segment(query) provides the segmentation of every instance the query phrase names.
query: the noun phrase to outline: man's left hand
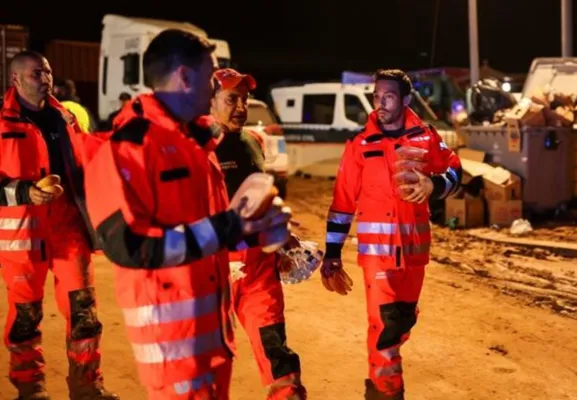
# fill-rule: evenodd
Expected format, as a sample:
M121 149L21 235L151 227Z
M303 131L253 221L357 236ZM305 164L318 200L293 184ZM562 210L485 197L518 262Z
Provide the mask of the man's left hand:
M434 189L434 186L431 178L425 175L421 172L417 170L413 171L418 175L419 179L418 183L401 185L400 184L399 189L403 192L409 192L410 194L402 199L405 201L416 203L422 203L428 200Z

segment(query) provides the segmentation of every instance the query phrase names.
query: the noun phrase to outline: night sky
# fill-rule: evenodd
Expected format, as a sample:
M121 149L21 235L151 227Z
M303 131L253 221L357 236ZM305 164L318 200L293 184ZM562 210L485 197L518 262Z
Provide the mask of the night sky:
M99 41L102 16L108 12L129 16L180 20L184 19L205 29L211 37L227 40L231 47L232 58L238 67L267 82L285 79L337 79L343 69L371 71L379 67L397 67L405 69L430 68L436 5L439 4L438 25L433 66L468 67L468 33L467 0L419 0L341 1L348 6L336 6L337 0L247 1L243 2L191 1L187 6L195 12L184 12L177 1L154 1L155 8L145 8L144 1L134 2L132 7L127 0L113 2L88 0L76 2L42 2L40 7L14 2L2 7L0 23L24 24L30 27L33 49L42 50L44 43L52 39ZM541 56L561 56L560 25L560 0L478 0L480 59L488 59L491 67L508 72L526 72L533 58Z

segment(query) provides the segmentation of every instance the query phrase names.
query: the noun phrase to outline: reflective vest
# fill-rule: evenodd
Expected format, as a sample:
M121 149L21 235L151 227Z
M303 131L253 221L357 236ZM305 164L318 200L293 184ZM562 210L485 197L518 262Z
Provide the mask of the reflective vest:
M89 114L85 108L80 104L76 102L70 100L66 100L61 102L62 105L75 116L76 119L80 128L82 132L88 133L92 131L91 120Z
M427 150L425 174L434 177L439 199L457 191L460 180L461 168L459 159L444 143L433 127L425 125L411 109L405 108L405 133L397 138L385 136L378 125L376 112L372 112L364 130L348 141L340 164L334 188L334 196L328 217L326 242L328 258L339 258L342 247L347 237L355 216L357 220L358 262L361 266L372 265L384 268L403 268L407 266L423 266L428 264L431 238L428 201L420 204L401 200L393 176L396 172L397 149L403 145Z
M228 229L208 220L209 215L226 211L229 199L220 197L222 186L217 165L211 166L206 150L188 135L188 128L175 120L151 93L137 96L116 118L112 134L94 154L86 169L88 207L91 219L102 241L104 254L115 264L117 302L124 312L125 323L142 379L154 387L172 384L181 391L191 379L210 372L212 368L230 359L234 350L231 318L228 255L227 250L219 250L216 231ZM183 248L186 239L185 228L197 223L189 235L195 235L197 247ZM188 256L182 249L204 256L196 261L184 261ZM218 198L209 199L208 193Z
M40 205L24 204L20 192L28 189L30 184L51 173L47 146L42 134L38 127L22 116L15 88L10 88L5 95L3 107L0 111L0 194L0 257L15 261L41 261L45 259L43 242L50 229L48 218L49 205ZM85 159L85 139L74 118L54 97L48 96L48 105L61 112L63 128L68 134L62 137L62 147L68 174L69 190L84 220L87 233L95 245L94 234L89 223L85 207L82 165Z

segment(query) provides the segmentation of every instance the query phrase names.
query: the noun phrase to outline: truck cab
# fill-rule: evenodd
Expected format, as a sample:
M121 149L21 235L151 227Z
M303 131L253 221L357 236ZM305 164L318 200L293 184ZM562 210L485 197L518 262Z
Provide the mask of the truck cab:
M102 20L103 25L99 64L98 107L100 120L105 121L111 113L119 108L119 96L123 91L133 96L151 91L144 83L142 68L142 57L149 43L157 34L166 29L181 29L206 38L217 46L215 52L220 68L230 66L231 59L229 46L226 41L209 38L207 32L195 25L185 22L180 22L152 19L127 17L108 13Z

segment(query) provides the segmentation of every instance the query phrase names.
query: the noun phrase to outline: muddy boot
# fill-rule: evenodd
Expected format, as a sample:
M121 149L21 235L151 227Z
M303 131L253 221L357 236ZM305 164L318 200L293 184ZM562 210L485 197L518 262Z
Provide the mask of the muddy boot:
M45 383L42 381L35 381L37 382L20 383L14 384L17 388L19 396L16 400L50 400L50 396L46 390Z
M286 381L280 380L273 384L268 387L268 391L267 400L307 400L307 392L305 387L301 384L300 378L296 377L292 377Z
M69 390L69 400L118 400L121 398L116 394L108 391L104 388L103 381L99 368L100 363L99 359L93 363L79 364L69 359L69 375L67 379Z
M117 394L110 392L105 389L101 383L90 386L77 387L72 391L70 393L70 400L120 400L120 398Z
M379 391L370 379L365 379L365 400L405 400L404 394L404 390L395 394L387 394Z

